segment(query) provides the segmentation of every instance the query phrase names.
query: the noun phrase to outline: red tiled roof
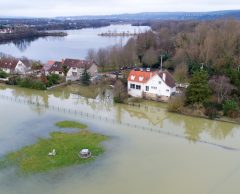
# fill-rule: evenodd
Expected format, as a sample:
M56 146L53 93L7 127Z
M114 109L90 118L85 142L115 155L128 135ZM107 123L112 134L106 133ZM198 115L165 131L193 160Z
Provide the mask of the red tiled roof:
M129 73L128 80L129 81L141 83L147 83L150 79L152 77L156 74L155 72L139 71L133 70Z
M49 65L53 65L56 61L50 60L50 62L49 60L47 64Z
M158 71L153 72L143 71L139 71L133 70L129 73L128 80L128 81L132 82L143 83L147 83L150 79L156 75L158 75L168 86L172 88L176 86L176 84L171 74L167 71L158 72ZM163 76L165 73L165 81L163 80L164 76Z

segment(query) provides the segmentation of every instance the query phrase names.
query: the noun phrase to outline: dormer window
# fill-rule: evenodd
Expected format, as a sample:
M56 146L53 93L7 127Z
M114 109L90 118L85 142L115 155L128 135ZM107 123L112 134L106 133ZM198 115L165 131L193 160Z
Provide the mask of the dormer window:
M133 75L131 75L131 80L135 80L135 76Z
M145 77L140 76L139 78L139 82L140 80L142 82L144 78Z

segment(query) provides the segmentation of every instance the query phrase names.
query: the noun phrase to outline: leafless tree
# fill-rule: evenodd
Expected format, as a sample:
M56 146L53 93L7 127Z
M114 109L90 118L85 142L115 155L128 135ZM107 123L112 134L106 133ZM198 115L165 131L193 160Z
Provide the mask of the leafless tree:
M230 82L230 79L227 77L223 75L221 76L213 76L211 80L209 80L209 85L210 87L216 95L217 97L218 103L220 103L228 97L235 88Z
M152 48L148 49L144 54L143 61L146 65L150 65L151 66L157 63L158 61L158 55L157 51Z

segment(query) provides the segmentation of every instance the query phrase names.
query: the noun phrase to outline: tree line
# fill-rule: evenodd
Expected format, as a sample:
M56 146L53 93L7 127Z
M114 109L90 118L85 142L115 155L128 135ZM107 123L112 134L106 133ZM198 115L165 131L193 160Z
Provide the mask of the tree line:
M116 69L117 70L125 66L132 66L134 65L146 67L159 68L162 59L164 68L172 71L177 82L190 82L190 86L186 94L185 106L197 103L204 104L208 104L207 107L210 107L209 103L217 105L211 106L215 109L220 104L228 104L229 107L237 104L237 108L232 108L233 111L238 110L240 88L240 21L231 19L226 20L202 21L159 21L151 22L152 30L139 35L135 38L131 38L124 47L120 45L98 50L99 51L90 50L88 54L88 59L94 60L98 63L102 70ZM204 83L201 79L205 79ZM224 109L222 105L221 110Z

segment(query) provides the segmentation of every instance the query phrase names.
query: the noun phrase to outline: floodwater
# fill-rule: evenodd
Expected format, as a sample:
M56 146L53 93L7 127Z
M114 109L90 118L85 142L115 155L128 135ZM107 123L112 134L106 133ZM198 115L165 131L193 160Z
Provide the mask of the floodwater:
M147 194L235 194L239 194L240 188L239 182L240 178L240 141L239 126L231 124L189 117L167 113L164 105L152 102L146 102L140 106L114 105L112 101L111 90L98 89L94 95L89 97L80 96L82 93L78 86L70 86L50 91L37 91L0 85L0 158L8 153L19 149L24 146L34 143L40 137L48 137L49 132L57 130L53 123L63 120L74 120L88 124L91 130L108 135L110 139L104 143L107 151L92 163L74 166L40 174L24 176L16 173L14 167L0 169L0 194L77 194L81 193L98 194Z
M5 44L0 45L0 52L11 55L15 57L20 57L24 56L31 59L38 60L45 62L49 60L61 60L64 58L77 58L84 59L87 55L89 49L93 49L97 51L100 48L104 48L118 44L124 45L130 37L106 37L98 36L99 33L108 32L108 31L115 32L138 32L136 33L145 32L151 28L147 26L132 26L127 24L125 25L111 25L106 27L96 28L87 28L79 30L70 30L62 31L68 33L68 36L64 37L49 37L41 38L27 39L15 41Z

